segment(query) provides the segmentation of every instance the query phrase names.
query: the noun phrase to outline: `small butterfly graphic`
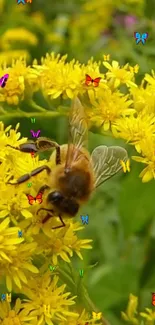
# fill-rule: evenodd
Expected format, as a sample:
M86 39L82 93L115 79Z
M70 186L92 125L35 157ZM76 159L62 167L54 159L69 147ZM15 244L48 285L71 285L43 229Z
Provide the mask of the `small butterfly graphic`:
M93 79L87 74L86 73L86 77L85 84L88 86L92 85L91 84L95 87L97 87L98 86L101 79L101 77L100 77Z
M88 224L89 218L89 216L87 215L85 216L81 216L82 223L84 224Z
M103 57L105 61L109 61L110 59L110 55L109 54L107 55L103 55Z
M31 133L33 137L34 137L38 138L40 134L41 131L39 130L36 132L32 130L30 130Z
M92 315L93 319L99 320L100 318L101 320L102 314L101 312L97 313L96 312L92 312Z
M10 74L6 74L0 78L0 87L4 88L8 79L9 75Z
M129 159L125 162L122 160L120 160L120 163L122 167L124 173L128 172L126 171L130 172L130 160Z
M152 293L152 305L155 306L155 293Z
M42 202L42 193L39 193L36 197L30 196L32 195L26 194L26 195L28 199L28 201L30 205L34 205L36 203L41 204Z
M136 40L136 44L139 44L141 41L143 45L144 45L148 37L148 33L147 32L142 34L141 34L138 32L134 32L134 37Z

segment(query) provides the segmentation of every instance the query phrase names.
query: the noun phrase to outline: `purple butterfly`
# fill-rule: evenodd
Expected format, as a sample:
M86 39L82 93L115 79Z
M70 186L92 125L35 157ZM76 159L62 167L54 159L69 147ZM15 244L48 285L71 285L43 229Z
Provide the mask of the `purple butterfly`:
M32 130L30 130L31 133L33 137L34 137L38 138L40 134L41 131L39 130L36 132Z
M9 75L10 74L6 74L0 78L0 87L4 88L8 79Z

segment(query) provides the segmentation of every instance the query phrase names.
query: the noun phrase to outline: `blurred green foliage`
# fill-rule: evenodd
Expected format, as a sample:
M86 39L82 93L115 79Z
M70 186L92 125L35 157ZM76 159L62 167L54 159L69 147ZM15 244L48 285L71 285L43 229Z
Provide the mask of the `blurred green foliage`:
M84 271L88 266L99 262L96 266L83 274L90 295L94 302L113 325L121 324L120 315L121 310L125 310L130 292L140 297L140 310L144 307L151 308L151 292L155 292L155 265L154 261L155 247L155 206L154 202L155 188L154 180L144 185L138 177L141 166L132 162L130 174L118 176L109 181L96 191L88 205L81 208L81 214L89 214L89 225L85 227L83 238L93 238L93 250L85 253L83 264L75 259L74 264L77 271L83 267ZM33 0L32 5L28 4L17 9L16 0L0 0L0 38L5 39L4 35L8 30L23 27L31 32L37 37L38 42L34 47L16 40L5 48L5 42L1 48L1 55L7 50L26 50L30 53L29 64L35 58L39 59L47 52L54 51L61 54L68 54L69 59L74 58L84 63L92 56L97 60L101 59L104 54L110 54L112 59L118 60L121 65L128 62L132 65L140 64L140 75L155 68L155 0L137 1L115 1L109 1L95 0L98 5L94 6L94 1L76 0L65 1L61 0L53 1ZM53 138L61 144L67 141L67 121L64 117L56 119L36 119L35 130L41 129L41 135ZM112 145L114 144L126 146L125 143L90 132L89 137L90 150L100 144ZM30 120L23 119L5 120L5 124L15 125L19 120L21 124L20 128L22 136L30 137L30 129L33 125ZM133 35L134 31L143 32L149 32L149 37L144 47L142 44L136 45ZM133 149L129 148L129 155L134 154ZM105 23L103 19L104 11L107 18ZM89 10L84 9L86 5L90 6Z

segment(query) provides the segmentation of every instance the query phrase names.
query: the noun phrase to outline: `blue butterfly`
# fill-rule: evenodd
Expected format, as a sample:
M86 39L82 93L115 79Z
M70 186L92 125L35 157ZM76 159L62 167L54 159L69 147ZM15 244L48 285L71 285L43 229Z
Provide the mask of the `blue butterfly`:
M134 32L134 37L136 40L136 44L139 44L141 41L143 45L144 45L148 37L148 33L147 32L142 34L141 34L138 32Z
M85 216L81 216L82 223L84 224L88 224L89 216L87 215Z

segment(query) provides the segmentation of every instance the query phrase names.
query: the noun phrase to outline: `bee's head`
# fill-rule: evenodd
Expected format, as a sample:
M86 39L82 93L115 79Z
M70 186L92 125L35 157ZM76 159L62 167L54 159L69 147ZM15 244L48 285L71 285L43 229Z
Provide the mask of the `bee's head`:
M48 194L47 201L57 208L60 213L64 213L69 215L73 217L74 216L76 215L79 209L79 204L72 198L67 198L63 196L61 192L57 191L55 191Z
M62 192L56 191L49 193L48 198L47 196L47 201L50 203L52 203L56 205L60 203L63 199L64 198L62 194L60 193Z

